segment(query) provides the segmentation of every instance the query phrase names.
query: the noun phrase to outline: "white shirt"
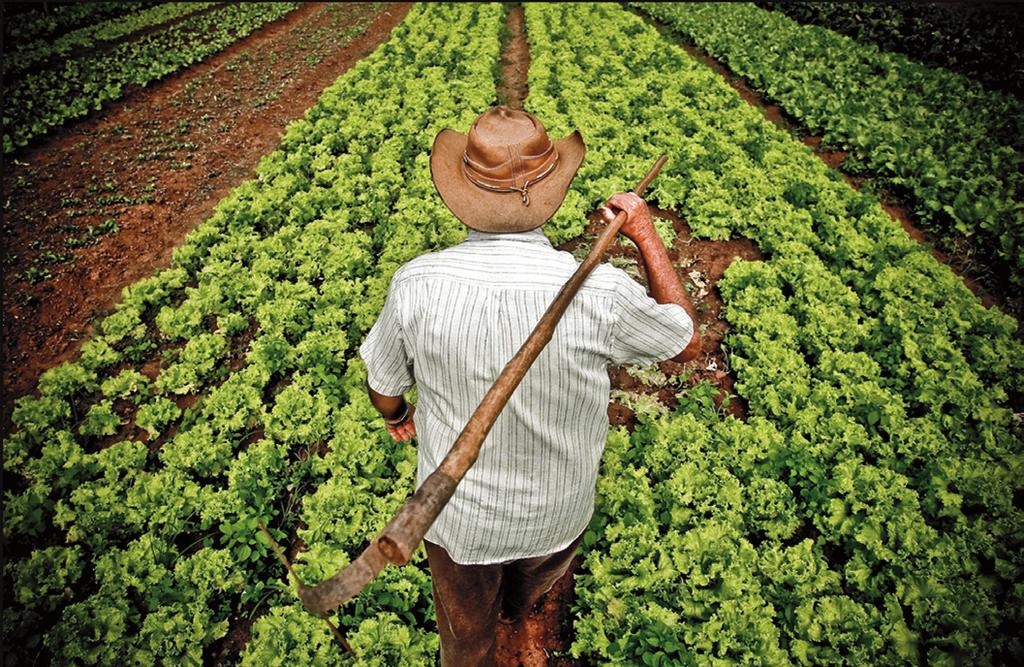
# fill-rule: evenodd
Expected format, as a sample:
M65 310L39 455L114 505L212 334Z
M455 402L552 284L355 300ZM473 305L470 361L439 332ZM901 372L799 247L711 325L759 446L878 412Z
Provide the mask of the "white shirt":
M586 527L592 515L598 465L607 438L609 390L608 364L648 364L675 356L690 342L694 324L681 305L657 303L622 270L603 263L593 271L566 311L547 347L542 351L500 415L482 447L480 455L425 538L444 547L457 564L486 564L549 554L567 547ZM540 229L515 234L493 234L471 231L464 243L411 260L394 273L383 309L360 349L372 389L396 397L417 384L418 487L437 467L500 372L522 344L578 264L570 253L555 250Z

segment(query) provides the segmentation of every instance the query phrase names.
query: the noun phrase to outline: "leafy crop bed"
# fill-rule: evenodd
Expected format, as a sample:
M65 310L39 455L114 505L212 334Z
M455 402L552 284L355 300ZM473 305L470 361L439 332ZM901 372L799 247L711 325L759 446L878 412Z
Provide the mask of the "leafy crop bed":
M12 42L24 43L36 39L50 38L89 24L111 17L125 14L137 10L142 3L134 2L91 2L89 3L73 3L52 7L46 7L15 14L6 12L3 27L5 49L10 50Z
M722 239L736 234L754 239L767 257L763 262L735 262L719 284L733 329L727 341L740 395L749 401L749 421L720 420L695 396L677 413L645 421L632 435L613 433L604 462L598 513L587 539L586 573L577 583L580 610L574 651L594 660L652 664L729 661L787 664L952 663L995 664L1023 651L1015 629L1021 625L1024 518L1019 505L1022 442L1007 396L1021 392L1024 350L1014 337L1017 322L995 310L985 310L955 275L907 236L874 199L851 189L804 146L768 122L711 71L699 65L640 19L612 5L527 5L527 30L532 47L528 106L557 133L578 126L591 145L577 200L559 214L571 219L604 197L617 173L638 172L648 156L666 153L672 157L650 194L660 205L681 211L696 235Z
M589 152L563 208L546 230L556 243L581 235L586 211L639 175L663 151L671 160L649 193L652 201L682 213L696 237L754 239L764 260L734 262L719 285L732 329L726 343L748 419L722 418L705 383L684 391L676 408L652 407L632 430L611 430L576 593L573 654L587 664L995 664L1019 662L1024 529L1021 425L1012 410L1024 387L1024 347L1014 338L1017 322L979 301L866 194L855 192L803 145L765 120L719 78L618 5L563 4L525 7L531 54L528 106L557 137L579 127ZM76 360L44 373L36 395L19 398L3 457L11 489L5 497L6 588L15 604L4 610L0 640L15 664L338 664L346 661L323 623L304 612L254 526L265 519L312 584L351 560L412 490L415 447L391 442L364 392L365 371L354 351L377 316L393 270L415 255L461 241L465 232L442 204L430 181L427 151L442 127L464 128L493 101L504 10L499 4L416 5L388 42L338 80L260 165L175 252L174 265L130 287ZM409 568L390 568L337 616L365 665L433 665L438 647L423 554ZM231 638L248 631L244 649Z
M912 193L917 215L940 234L974 237L974 246L997 259L1019 285L1024 276L1024 104L1008 94L985 90L980 84L952 72L915 63L902 55L884 52L818 26L803 26L783 14L740 3L636 3L645 11L661 19L728 64L733 71L745 77L826 143L852 150L855 159L847 160L844 169L877 173L884 181Z
M900 52L920 61L954 70L982 82L987 87L1006 91L1021 97L1024 93L1024 54L1019 47L1024 38L1024 17L1019 8L1007 3L976 3L959 5L894 0L886 3L866 2L756 2L760 6L781 12L802 23L820 25L849 36L861 42L871 42L886 50Z
M147 84L194 63L220 50L297 7L297 3L240 3L197 15L116 46L102 54L90 54L57 61L38 70L29 69L5 85L3 153L10 153L67 121L100 109L105 102L121 97L125 86ZM198 10L184 3L175 6L154 8L140 13L141 18L125 17L119 19L110 34L120 36L121 30L141 30L179 15ZM16 71L33 63L60 54L66 45L58 39L49 46L31 47L19 57L17 50L4 60L5 71ZM84 47L105 36L103 30L98 30L96 34L80 35Z
M216 3L178 2L176 3L164 3L148 9L127 14L81 28L65 34L55 39L42 38L25 44L19 44L6 50L3 59L4 79L11 80L32 66L58 56L65 55L74 49L82 49L92 47L98 43L115 40L138 31L155 26L209 7Z
M345 562L409 492L414 479L414 449L391 443L365 396L362 367L352 352L377 316L393 269L422 251L460 241L465 232L434 195L426 160L435 133L445 126L464 127L492 101L503 13L497 4L474 7L421 6L413 11L390 41L328 88L303 121L290 125L279 150L263 159L255 179L238 187L175 254L174 266L127 289L117 311L101 323L102 334L84 345L80 360L44 374L38 398L21 398L13 418L19 430L6 442L5 467L25 480L21 490L6 497L6 538L36 548L7 566L18 606L4 613L4 642L28 662L41 650L58 664L197 663L215 654L232 614L249 615L258 605L275 609L257 622L242 662L253 665L331 663L342 659L325 626L298 606L255 528L255 517L268 519L279 537L291 536L302 521L300 536L314 548L300 555L303 576L315 581ZM436 648L427 578L419 566L389 572L341 619L355 647L392 665L396 654L431 665Z

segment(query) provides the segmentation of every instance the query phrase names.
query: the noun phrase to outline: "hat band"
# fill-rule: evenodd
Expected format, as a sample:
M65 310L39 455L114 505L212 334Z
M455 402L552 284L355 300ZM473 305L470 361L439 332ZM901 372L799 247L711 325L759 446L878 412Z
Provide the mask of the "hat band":
M559 162L559 155L553 144L549 144L545 151L535 156L529 156L525 159L533 161L539 158L546 158L532 170L535 175L528 177L524 177L522 166L524 158L518 154L517 146L509 146L510 160L494 167L488 168L475 162L464 152L462 164L463 173L470 182L479 187L494 192L519 192L522 197L522 201L525 206L529 206L529 199L528 188L540 181L552 172ZM486 172L494 172L502 169L511 164L512 177L493 177L486 175ZM522 186L516 185L521 180ZM515 169L518 163L519 169Z

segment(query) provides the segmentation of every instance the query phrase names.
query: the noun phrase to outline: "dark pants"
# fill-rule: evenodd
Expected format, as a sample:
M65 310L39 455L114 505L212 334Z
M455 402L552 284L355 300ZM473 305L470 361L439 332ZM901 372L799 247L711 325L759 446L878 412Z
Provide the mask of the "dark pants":
M567 570L583 534L565 549L550 555L486 565L461 565L452 561L444 547L424 541L432 579L434 604L440 636L442 667L472 667L493 665L495 660L496 625L499 611L509 618L517 619L527 614L531 608Z

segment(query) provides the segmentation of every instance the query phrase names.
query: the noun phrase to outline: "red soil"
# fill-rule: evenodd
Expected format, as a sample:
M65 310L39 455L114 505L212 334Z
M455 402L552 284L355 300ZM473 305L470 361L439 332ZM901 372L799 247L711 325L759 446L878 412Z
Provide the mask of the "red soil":
M286 125L314 104L325 87L384 41L405 15L412 3L393 3L377 11L365 4L309 3L208 59L148 88L138 88L92 117L62 129L37 146L14 155L3 171L4 224L3 375L2 421L6 432L14 399L32 390L41 372L75 356L82 341L93 332L93 324L119 300L122 288L169 264L172 251L233 187L251 176L259 158L275 149ZM121 231L101 237L95 245L67 251L63 241L114 217ZM33 286L17 277L32 265L45 266L54 276ZM47 250L73 256L73 262L45 265L39 258ZM100 203L96 197L122 197L130 201L111 204Z
M500 60L502 75L498 90L498 98L501 103L512 108L521 109L528 93L527 77L530 61L529 47L525 34L525 10L520 6L509 10L507 16L509 38L503 46Z
M697 310L697 324L702 337L700 356L684 364L668 361L658 364L660 370L671 378L679 378L685 386L692 386L705 379L719 389L718 404L727 396L734 396L728 403L728 412L740 418L745 417L746 405L742 399L732 394L734 380L721 344L729 325L719 317L724 303L715 286L729 266L735 259L756 260L761 258L761 252L749 238L718 241L693 238L685 221L673 212L651 206L652 214L670 222L677 236L668 253ZM621 368L614 368L609 371L613 388L656 396L666 407L674 407L679 386L652 387L645 385ZM620 238L608 249L608 258L625 258L642 269L636 247ZM563 244L559 249L580 252L580 247L599 232L603 224L595 214L582 237ZM633 411L616 401L609 406L609 417L611 425L631 425L634 417ZM641 274L647 286L646 275Z

